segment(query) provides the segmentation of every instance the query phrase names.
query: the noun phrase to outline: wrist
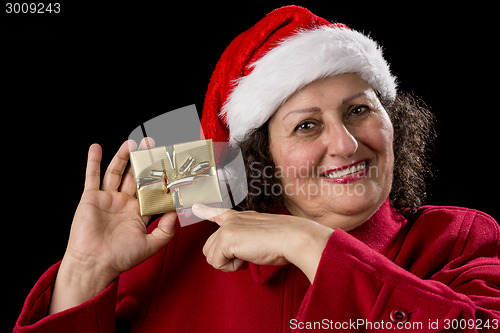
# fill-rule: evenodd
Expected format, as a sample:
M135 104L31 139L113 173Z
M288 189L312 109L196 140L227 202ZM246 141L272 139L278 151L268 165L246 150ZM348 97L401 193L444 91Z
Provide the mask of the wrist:
M79 305L93 298L102 292L118 275L112 272L112 270L102 267L97 263L93 264L89 262L83 262L76 260L66 253L61 263L56 279L49 309L49 314L53 314Z
M309 220L309 224L298 228L295 236L291 238L293 243L287 246L285 255L286 259L302 270L312 284L313 283L322 255L328 241L334 230L330 228Z
M119 274L112 269L103 264L98 261L93 262L77 260L72 256L66 253L62 260L58 275L60 275L64 278L64 282L69 285L81 288L81 290L86 290L90 293L95 293L96 295L107 287Z

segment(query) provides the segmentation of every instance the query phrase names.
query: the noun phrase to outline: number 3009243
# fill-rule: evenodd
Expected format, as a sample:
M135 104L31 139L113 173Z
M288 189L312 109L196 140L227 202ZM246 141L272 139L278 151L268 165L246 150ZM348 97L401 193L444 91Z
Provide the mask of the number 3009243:
M42 3L6 3L5 13L10 14L46 14L44 13L53 14L57 14L61 12L61 7L60 3L46 3L48 4Z

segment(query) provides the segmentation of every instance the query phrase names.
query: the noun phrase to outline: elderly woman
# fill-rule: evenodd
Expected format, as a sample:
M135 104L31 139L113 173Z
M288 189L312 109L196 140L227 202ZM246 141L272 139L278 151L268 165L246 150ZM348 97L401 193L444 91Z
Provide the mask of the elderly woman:
M97 144L90 146L84 192L74 218L67 249L62 261L49 269L39 280L28 297L14 330L21 332L108 332L125 330L135 332L278 332L296 330L341 329L345 331L399 329L423 332L457 328L483 332L500 328L500 229L492 217L478 211L454 207L420 206L424 195L425 145L431 134L432 116L411 97L396 90L396 83L378 45L368 37L341 24L333 24L300 7L290 6L273 11L249 30L237 37L224 52L213 74L203 110L202 125L206 137L240 146L246 159L249 194L243 205L234 211L193 205L193 213L208 220L182 229L176 225L176 213L167 213L146 228L149 219L139 216L134 177L126 167L133 142L124 143L111 162L101 182L99 170L102 150Z

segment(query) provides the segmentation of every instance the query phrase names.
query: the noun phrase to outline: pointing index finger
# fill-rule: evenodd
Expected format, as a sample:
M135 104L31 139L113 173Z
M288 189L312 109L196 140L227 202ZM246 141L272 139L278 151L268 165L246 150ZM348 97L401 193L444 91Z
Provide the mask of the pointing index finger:
M223 225L223 219L220 218L221 215L231 210L232 209L224 208L210 207L202 204L196 203L192 206L192 210L193 214L202 219L211 221L216 223L219 225Z

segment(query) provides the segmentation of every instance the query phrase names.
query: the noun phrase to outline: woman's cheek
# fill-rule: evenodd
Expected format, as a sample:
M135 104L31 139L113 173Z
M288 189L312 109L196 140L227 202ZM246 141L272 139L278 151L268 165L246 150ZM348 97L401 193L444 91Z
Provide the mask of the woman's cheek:
M357 130L355 136L359 142L361 142L373 151L377 153L393 155L392 154L393 128L387 114L385 112L371 119L362 127Z
M378 168L375 174L379 176L379 181L387 182L386 186L390 187L392 180L392 176L394 160L393 149L393 130L391 122L386 114L381 114L380 116L372 120L368 127L360 134L359 139L372 151L377 155L377 165L373 166Z
M300 178L299 181L304 181L311 177L317 173L316 169L323 156L320 147L318 144L310 143L308 144L295 144L281 148L283 148L280 153L278 158L275 157L275 163L282 171L284 177L290 181Z

